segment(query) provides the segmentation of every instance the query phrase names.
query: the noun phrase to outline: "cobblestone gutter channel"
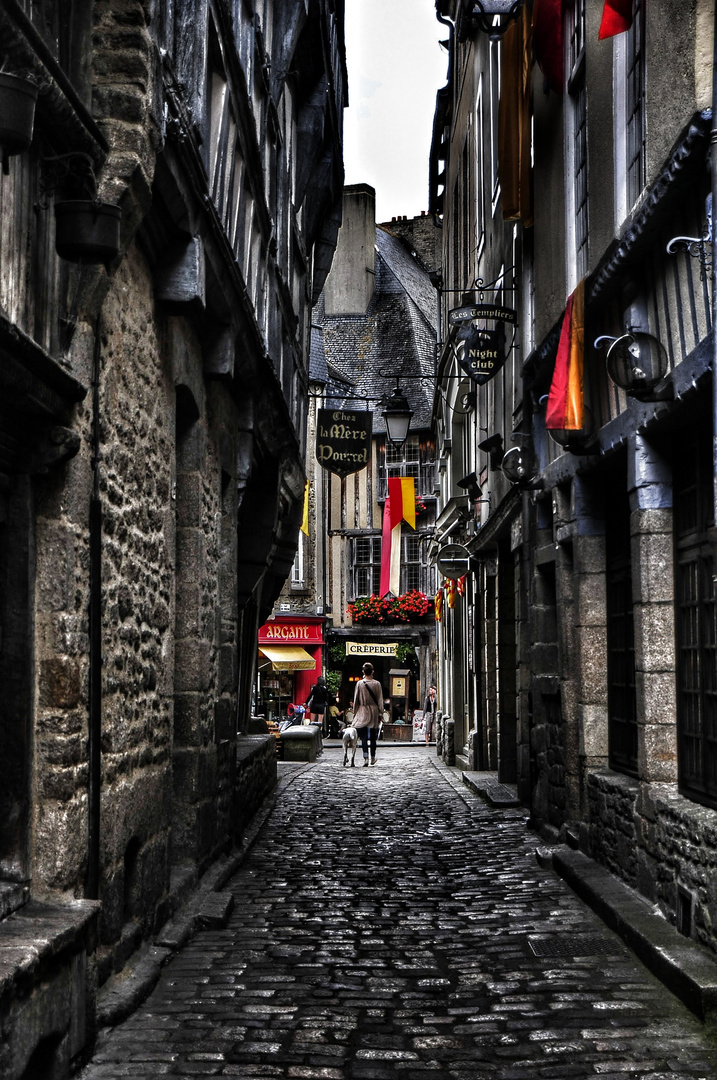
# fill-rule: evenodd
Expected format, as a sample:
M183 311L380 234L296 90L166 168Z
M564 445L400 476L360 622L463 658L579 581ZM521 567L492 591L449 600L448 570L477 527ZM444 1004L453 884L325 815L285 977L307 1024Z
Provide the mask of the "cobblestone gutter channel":
M717 1052L708 1029L645 969L625 945L548 866L539 864L523 808L493 809L464 786L459 775L418 750L382 753L376 769L342 769L340 751L328 750L316 765L296 766L280 782L272 808L265 805L248 855L222 890L234 899L225 925L200 931L164 965L155 991L125 1022L103 1033L81 1080L117 1080L121 1077L195 1076L274 1077L333 1080L441 1075L457 1080L578 1077L713 1078L717 1075Z

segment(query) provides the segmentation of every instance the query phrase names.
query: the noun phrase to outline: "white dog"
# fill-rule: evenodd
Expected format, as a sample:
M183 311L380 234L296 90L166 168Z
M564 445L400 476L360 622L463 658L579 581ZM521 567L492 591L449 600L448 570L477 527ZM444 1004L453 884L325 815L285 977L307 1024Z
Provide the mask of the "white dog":
M358 743L358 731L353 727L346 727L342 733L342 739L344 750L343 767L348 764L350 750L351 756L350 764L353 768L355 764L355 756Z

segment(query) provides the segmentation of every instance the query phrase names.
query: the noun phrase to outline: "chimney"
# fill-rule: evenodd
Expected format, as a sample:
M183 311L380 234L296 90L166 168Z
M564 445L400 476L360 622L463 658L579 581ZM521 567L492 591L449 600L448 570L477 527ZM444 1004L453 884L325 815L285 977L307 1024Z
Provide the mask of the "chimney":
M367 184L345 185L343 195L343 217L336 250L324 291L326 315L365 314L373 296L375 280L375 253L376 233L375 210L375 189Z

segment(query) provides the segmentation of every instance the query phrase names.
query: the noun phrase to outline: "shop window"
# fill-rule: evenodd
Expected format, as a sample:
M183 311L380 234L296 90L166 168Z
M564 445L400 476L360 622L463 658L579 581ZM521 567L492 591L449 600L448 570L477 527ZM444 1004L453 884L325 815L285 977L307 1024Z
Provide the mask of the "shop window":
M711 440L707 423L704 430L693 435L682 448L674 467L674 504L677 673L678 774L680 791L695 800L717 808L717 607L713 550L708 533L713 518Z
M610 498L606 524L607 643L608 657L608 716L609 762L611 768L632 775L637 774L637 719L631 559L630 542L629 507L627 494L623 493L620 497ZM621 490L616 484L615 491Z

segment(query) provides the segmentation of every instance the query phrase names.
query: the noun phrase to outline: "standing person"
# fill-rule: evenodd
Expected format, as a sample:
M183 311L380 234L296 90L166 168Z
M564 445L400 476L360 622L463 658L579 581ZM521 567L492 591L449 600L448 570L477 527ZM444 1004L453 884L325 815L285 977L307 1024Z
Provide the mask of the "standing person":
M370 765L375 767L376 761L376 746L378 731L381 722L383 701L383 691L380 683L373 678L373 665L367 662L362 666L363 678L356 685L353 706L354 716L353 725L358 731L362 743L363 761L364 768L369 765L369 739L371 756Z
M424 707L425 741L428 746L432 737L437 707L437 693L435 685L431 685L425 700Z
M319 676L316 683L311 689L306 706L310 713L311 722L317 723L322 726L322 734L325 730L325 722L328 703L328 690L324 676Z

